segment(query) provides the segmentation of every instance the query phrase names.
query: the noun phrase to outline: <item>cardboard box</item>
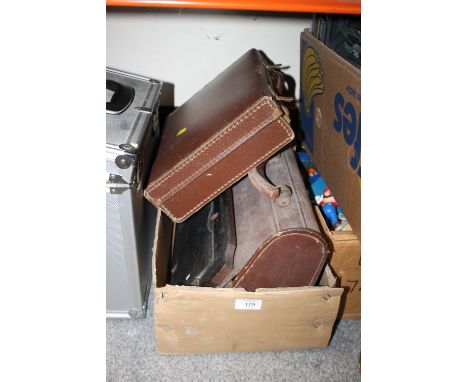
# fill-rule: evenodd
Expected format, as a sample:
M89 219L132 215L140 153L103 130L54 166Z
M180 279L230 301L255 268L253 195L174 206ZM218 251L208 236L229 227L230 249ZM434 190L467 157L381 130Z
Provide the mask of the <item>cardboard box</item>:
M301 100L300 111L302 128L305 134L307 148L315 165L342 208L359 241L361 233L360 215L361 203L361 108L360 71L311 35L307 28L301 35Z
M153 281L154 285L156 337L158 351L163 354L178 354L281 350L326 347L329 342L340 304L343 289L334 287L336 280L327 265L320 283L323 286L292 288L259 289L255 292L247 292L241 288L218 288L166 285L170 255L173 243L174 223L158 210L155 242L153 252Z
M338 277L338 285L344 289L338 314L338 318L349 319L360 318L361 314L361 246L359 241L353 231L331 231L328 227L322 214L319 207L314 206L314 211L323 234L330 246L332 253L330 264L331 268Z

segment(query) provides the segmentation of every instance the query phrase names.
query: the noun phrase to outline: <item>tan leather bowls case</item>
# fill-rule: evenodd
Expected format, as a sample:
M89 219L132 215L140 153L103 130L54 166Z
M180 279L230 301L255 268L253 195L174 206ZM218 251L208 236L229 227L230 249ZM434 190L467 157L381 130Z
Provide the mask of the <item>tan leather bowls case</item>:
M328 256L328 245L320 234L309 229L303 228L299 229L291 229L279 232L272 236L257 250L234 280L230 287L241 287L249 291L254 291L258 288L297 287L315 284L324 266Z
M153 166L145 196L149 201L162 210L175 222L182 222L248 173L248 171L262 163L294 138L294 134L290 126L286 108L281 103L282 97L278 95L281 91L284 82L277 66L271 64L261 52L252 49L214 79L168 117L162 133L159 151Z
M330 254L329 247L321 235L319 226L312 209L311 202L292 148L287 148L266 162L265 173L268 179L280 189L280 196L273 200L266 198L253 187L248 179L243 179L233 187L233 195L237 244L232 272L219 284L225 287L241 287L249 291L254 291L258 288L295 287L315 285Z

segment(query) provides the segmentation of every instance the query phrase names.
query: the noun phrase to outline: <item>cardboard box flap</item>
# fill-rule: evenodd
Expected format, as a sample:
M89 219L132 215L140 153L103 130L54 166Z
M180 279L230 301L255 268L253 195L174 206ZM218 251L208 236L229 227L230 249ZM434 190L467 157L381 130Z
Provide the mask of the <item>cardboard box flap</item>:
M172 245L173 222L159 209L157 219L156 235L154 245L153 270L155 290L155 312L157 347L161 354L173 354L212 353L238 351L259 351L327 347L337 314L343 289L330 287L337 281L327 265L320 281L326 286L289 288L259 289L255 292L249 292L239 288L217 288L186 286L174 286L166 284L167 269Z
M244 292L233 289L166 286L156 291L156 308L157 315L156 332L159 351L164 354L187 353L211 353L233 351L253 351L319 347L327 346L339 305L343 289L326 287L316 288L309 287L290 290L273 290L257 292Z

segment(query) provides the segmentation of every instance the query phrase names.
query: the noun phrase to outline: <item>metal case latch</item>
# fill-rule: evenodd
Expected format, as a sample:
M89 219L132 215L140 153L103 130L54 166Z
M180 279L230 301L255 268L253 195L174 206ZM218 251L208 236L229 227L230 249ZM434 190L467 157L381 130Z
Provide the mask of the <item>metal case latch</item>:
M131 184L127 183L120 175L113 174L109 174L109 178L107 182L106 181L106 186L109 190L111 194L121 194L130 188L131 188Z

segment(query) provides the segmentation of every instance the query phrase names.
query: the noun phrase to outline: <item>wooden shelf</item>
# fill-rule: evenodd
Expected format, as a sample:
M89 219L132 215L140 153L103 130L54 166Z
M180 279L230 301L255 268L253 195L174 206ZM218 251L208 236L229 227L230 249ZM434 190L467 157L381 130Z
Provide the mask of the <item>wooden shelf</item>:
M348 14L361 14L361 0L255 0L188 0L106 0L106 6L139 7L180 8L212 9L262 11L283 12L325 13Z

